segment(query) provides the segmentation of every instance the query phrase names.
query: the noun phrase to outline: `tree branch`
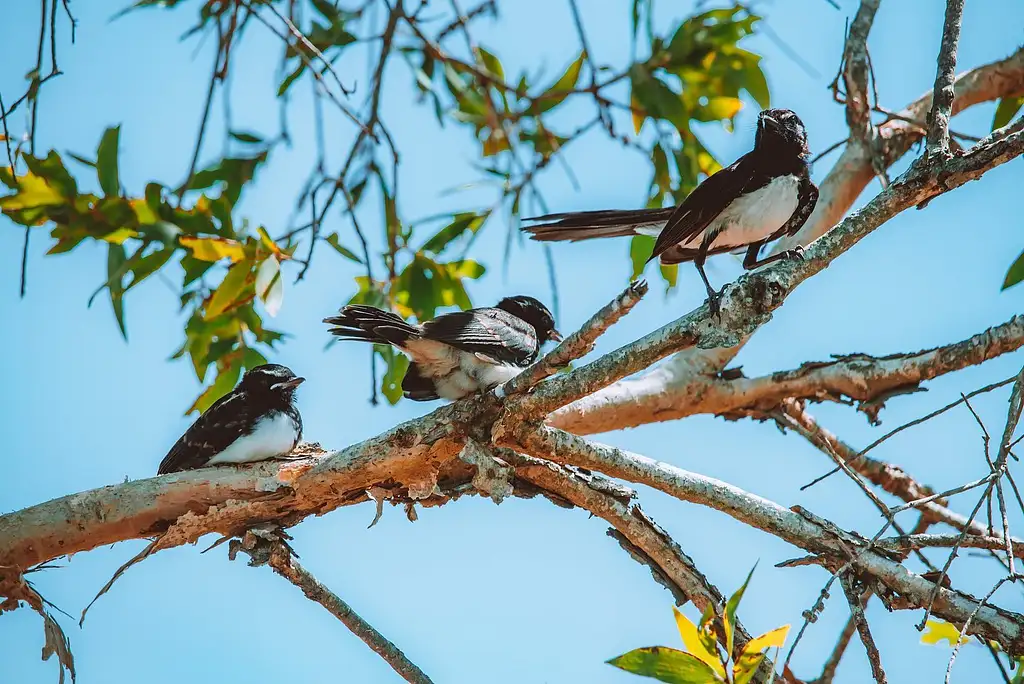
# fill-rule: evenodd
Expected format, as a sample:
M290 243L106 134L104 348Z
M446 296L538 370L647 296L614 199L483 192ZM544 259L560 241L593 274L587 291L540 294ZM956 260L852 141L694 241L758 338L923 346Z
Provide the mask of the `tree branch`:
M412 684L432 684L432 680L404 655L402 651L360 616L343 600L322 584L298 562L285 543L257 531L248 531L240 541L232 542L231 558L233 559L238 550L243 550L251 557L250 566L267 564L279 575L298 587L306 597L324 607L385 661L404 679Z
M947 0L941 44L937 60L938 66L933 92L933 104L928 118L929 126L926 145L926 156L940 155L948 153L949 145L949 121L955 96L954 85L958 46L961 30L964 0Z
M872 636L861 601L861 591L856 587L848 572L839 577L851 610L851 615L861 640L865 647L872 672L873 677L878 684L885 684L887 680L880 659L880 654Z
M701 414L728 415L747 409L770 410L788 398L838 402L845 396L861 402L861 409L873 417L881 407L880 400L898 391L914 390L923 382L947 373L981 363L1024 346L1024 316L1019 316L962 341L917 352L874 357L863 354L842 355L829 362L808 362L793 370L781 371L757 378L725 378L716 373L676 375L670 365L631 380L624 380L553 413L548 421L550 425L578 434L592 434Z
M622 450L588 441L574 435L543 426L532 429L524 425L513 434L507 430L502 433L501 445L558 463L596 470L610 476L649 486L681 500L717 509L747 525L764 531L819 556L819 561L834 570L848 563L860 574L871 576L890 591L900 595L910 607L926 606L933 590L937 589L939 598L934 603L934 613L949 621L964 622L974 613L973 628L986 638L996 640L1010 654L1024 653L1024 617L989 605L979 609L977 601L965 594L941 587L911 572L890 557L865 545L863 538L842 531L726 483Z

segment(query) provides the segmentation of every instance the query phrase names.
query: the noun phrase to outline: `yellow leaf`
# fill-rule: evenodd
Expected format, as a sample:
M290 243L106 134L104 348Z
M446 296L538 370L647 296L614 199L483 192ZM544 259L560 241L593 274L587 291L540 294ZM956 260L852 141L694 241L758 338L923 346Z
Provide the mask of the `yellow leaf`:
M707 104L704 108L707 113L714 119L730 119L736 115L742 108L743 104L739 98L723 96L718 96L714 97L710 97Z
M214 262L227 257L233 263L238 262L245 257L243 246L239 242L223 238L209 237L193 237L185 236L180 238L181 245L191 251L194 258L205 261Z
M787 636L790 625L785 625L769 631L749 641L743 649L744 653L760 653L771 647L782 647Z
M140 225L152 224L157 223L160 219L158 215L154 212L145 199L134 199L129 202L137 218Z
M57 189L49 185L44 178L31 173L17 177L18 189L16 194L0 197L0 208L14 210L43 206L64 204L66 202Z
M204 319L208 321L220 315L240 303L240 300L250 300L253 295L252 290L246 292L246 288L252 269L252 262L246 261L238 263L231 267L218 287L214 292L206 306Z
M708 665L723 678L725 674L724 669L717 655L707 650L701 640L696 626L677 608L673 607L675 619L681 638L689 653Z
M127 239L137 237L139 232L129 228L123 227L117 229L101 238L104 241L114 244L123 244Z
M921 642L925 644L936 645L942 640L946 640L952 646L956 645L958 641L965 644L969 638L962 637L958 629L952 624L944 621L936 620L928 620L926 624L926 628L921 638Z
M646 114L643 111L637 99L631 93L630 104L632 112L632 117L635 133L639 134L646 118Z

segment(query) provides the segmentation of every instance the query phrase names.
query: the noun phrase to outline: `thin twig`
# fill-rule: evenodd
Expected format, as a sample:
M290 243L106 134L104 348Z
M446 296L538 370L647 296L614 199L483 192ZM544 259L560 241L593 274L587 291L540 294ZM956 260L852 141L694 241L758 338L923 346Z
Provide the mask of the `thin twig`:
M961 30L964 0L947 0L942 38L937 60L938 64L933 93L933 102L929 117L929 127L926 142L926 156L949 153L949 124L955 92L954 87L957 53Z
M1001 578L977 605L960 630L960 633L966 635L971 623L981 609L1001 586L1008 581L1016 581L1017 577L1013 575ZM966 639L958 639L954 647L948 664L944 682L949 684L951 675L952 668L958 654L961 645Z
M413 684L432 684L431 679L406 657L403 652L360 616L344 601L322 584L311 574L300 565L286 544L278 540L269 541L265 535L257 531L249 531L241 542L232 542L232 558L239 548L246 551L252 558L250 565L268 564L278 574L302 590L306 597L322 606L339 620L391 666L403 679Z
M924 416L910 421L896 428L879 438L857 453L855 457L847 462L852 463L862 457L885 441L902 431L925 422L957 406L972 397L997 389L1013 382L1017 376L1011 377L973 391L953 402ZM802 486L801 491L806 490L841 470L837 467L832 470Z
M186 177L179 189L178 194L179 199L183 197L195 174L211 110L212 101L220 67L223 42L223 30L218 19L215 25L218 36L217 48L215 52L213 65L209 81L195 146Z
M875 681L879 684L884 684L887 680L880 659L880 654L871 633L861 601L861 592L855 588L851 573L846 573L840 579L851 610L851 614L862 642L865 647Z
M648 288L646 281L640 280L634 282L611 302L603 307L588 320L580 329L566 338L552 351L503 385L496 388L495 393L500 397L516 394L532 387L542 380L557 373L559 369L580 358L591 351L595 342L606 330L631 311L647 292Z

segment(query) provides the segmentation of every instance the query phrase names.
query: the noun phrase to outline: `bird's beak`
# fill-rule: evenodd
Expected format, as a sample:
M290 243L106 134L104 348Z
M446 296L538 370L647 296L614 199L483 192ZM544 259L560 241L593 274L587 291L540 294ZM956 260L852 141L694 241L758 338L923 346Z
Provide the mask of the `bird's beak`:
M305 378L301 377L297 377L292 379L271 385L271 390L293 389L304 382Z
M763 115L761 118L763 122L769 122L775 126L779 126L779 122L771 117L767 115Z
M556 342L561 342L563 339L562 335L556 330L551 330L549 333L549 339L550 339Z

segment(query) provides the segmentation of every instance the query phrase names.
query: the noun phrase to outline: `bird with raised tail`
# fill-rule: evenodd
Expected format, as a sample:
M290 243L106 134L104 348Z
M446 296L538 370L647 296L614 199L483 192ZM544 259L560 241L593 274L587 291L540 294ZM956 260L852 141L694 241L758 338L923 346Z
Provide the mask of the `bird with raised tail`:
M404 397L418 401L440 399L457 400L473 394L489 391L514 377L536 360L543 344L549 340L559 341L561 337L555 327L554 317L548 308L535 298L522 295L502 299L495 307L478 308L444 314L418 325L410 323L394 313L369 306L357 305L346 306L335 316L323 320L331 326L330 333L342 339L393 345L412 360L402 382Z
M753 150L704 180L678 206L659 209L588 211L553 214L526 220L546 222L523 228L536 241L576 241L596 238L645 235L657 238L650 260L658 257L663 265L693 261L706 287L710 306L716 308L721 292L713 289L704 270L706 257L746 247L743 267L749 270L782 258L802 258L800 247L758 260L759 250L766 243L797 232L804 224L816 205L819 191L809 177L807 134L803 123L794 112L784 109L767 109L759 114Z
M241 464L286 457L297 445L302 435L302 420L295 403L295 390L304 380L282 364L264 364L249 369L235 388L212 405L195 421L177 441L159 465L158 475L224 464Z

